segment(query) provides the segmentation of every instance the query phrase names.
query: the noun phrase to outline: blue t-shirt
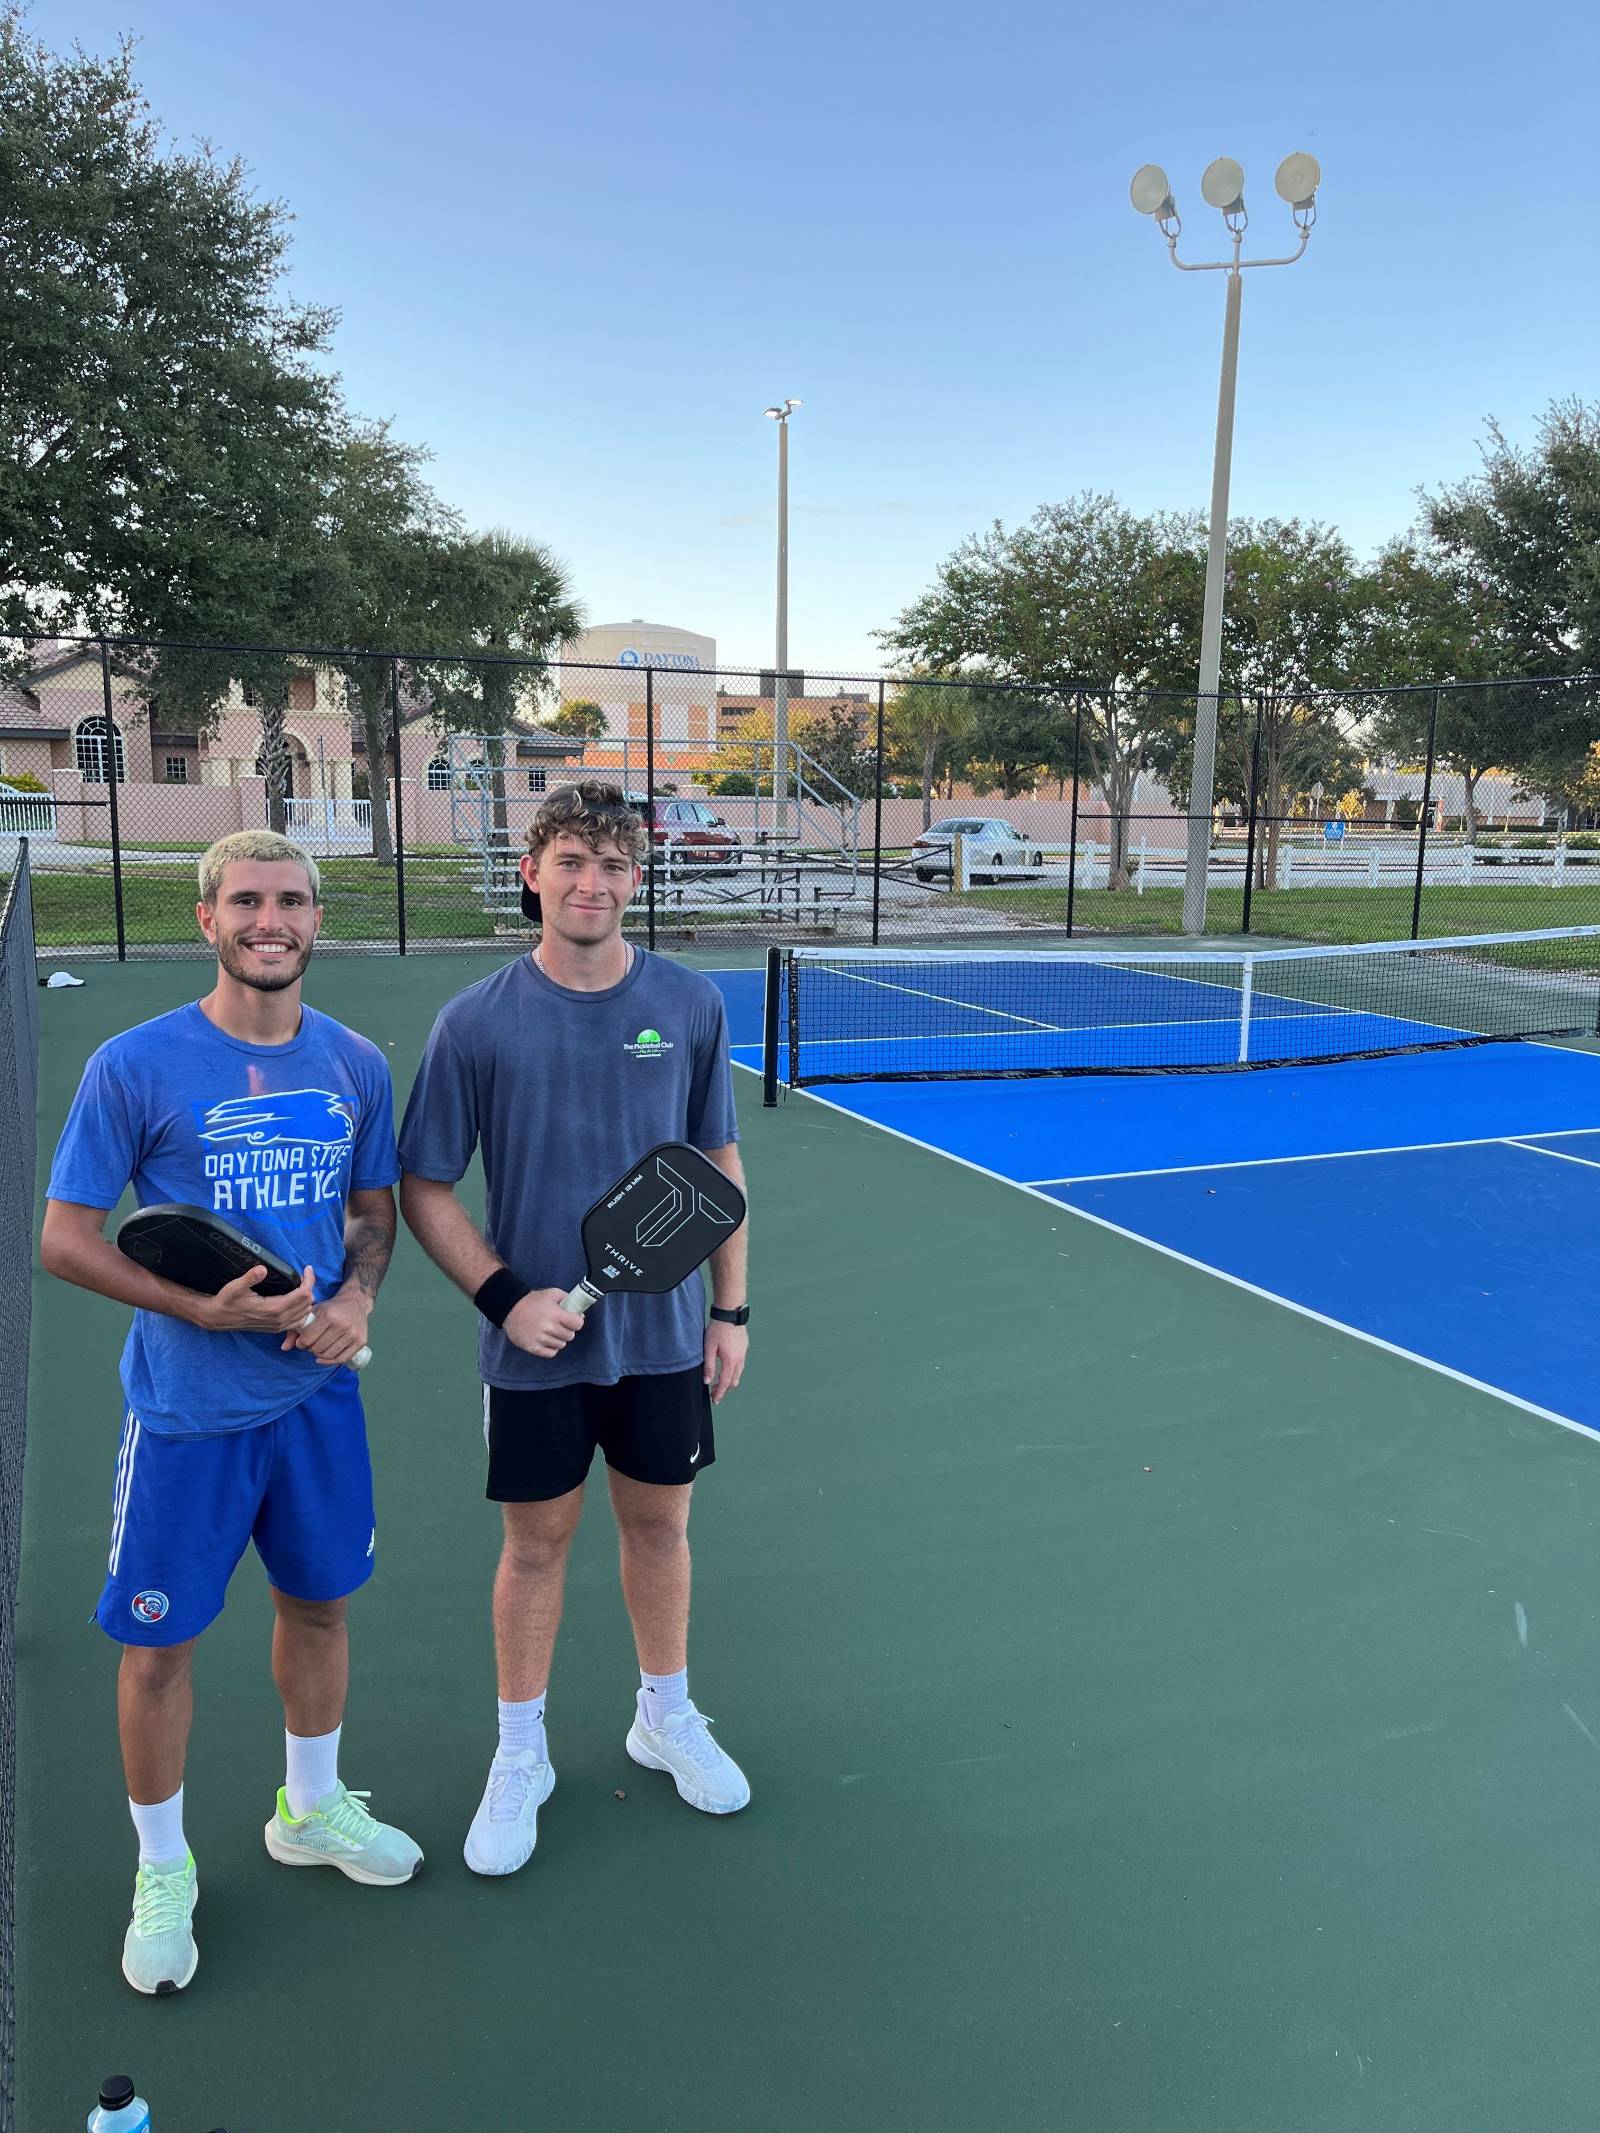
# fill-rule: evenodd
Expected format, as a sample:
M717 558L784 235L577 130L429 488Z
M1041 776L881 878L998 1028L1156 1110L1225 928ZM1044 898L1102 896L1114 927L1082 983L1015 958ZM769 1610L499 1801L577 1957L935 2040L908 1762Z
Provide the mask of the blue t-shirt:
M723 998L710 978L640 949L620 983L598 992L562 988L525 955L449 1001L435 1023L404 1116L399 1144L406 1173L454 1185L481 1144L487 1199L486 1237L492 1248L529 1287L571 1289L585 1272L581 1219L602 1193L656 1143L684 1140L703 1150L725 1147L738 1139ZM507 1389L614 1383L624 1376L664 1374L695 1367L703 1357L704 1291L699 1273L668 1295L610 1295L587 1312L583 1330L553 1359L538 1358L515 1347L501 1330L479 1319L479 1364L484 1383Z
M111 1039L90 1058L56 1153L47 1192L53 1200L112 1209L131 1183L138 1205L180 1202L210 1208L295 1265L312 1265L319 1300L334 1294L344 1281L346 1194L392 1186L399 1176L389 1066L376 1045L305 1005L298 1035L284 1046L259 1046L225 1034L192 1003ZM122 1356L122 1380L129 1408L157 1435L202 1435L248 1428L273 1420L306 1399L329 1375L307 1350L282 1351L283 1335L203 1329L164 1314L138 1311Z

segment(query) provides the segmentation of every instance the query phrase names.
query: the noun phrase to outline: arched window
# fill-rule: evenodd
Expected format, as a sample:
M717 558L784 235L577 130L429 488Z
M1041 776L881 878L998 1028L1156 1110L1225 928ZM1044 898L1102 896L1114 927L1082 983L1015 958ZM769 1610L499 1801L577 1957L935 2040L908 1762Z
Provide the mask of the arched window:
M124 740L120 730L109 723L102 714L83 719L75 732L74 747L76 768L87 783L102 784L107 782L108 759L114 756L116 782L126 782L126 766Z
M446 791L450 789L452 780L449 762L444 756L437 756L427 764L426 779L427 789L433 791Z

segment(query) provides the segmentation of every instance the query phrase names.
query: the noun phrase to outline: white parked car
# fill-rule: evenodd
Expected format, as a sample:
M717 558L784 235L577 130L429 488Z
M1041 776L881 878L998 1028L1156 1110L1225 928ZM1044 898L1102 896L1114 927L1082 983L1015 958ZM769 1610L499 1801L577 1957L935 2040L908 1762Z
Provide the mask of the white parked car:
M995 879L1043 867L1043 853L1010 822L1002 818L960 817L936 822L913 842L910 860L918 880L924 883L953 874L954 838L960 834L966 845L967 871L971 879Z

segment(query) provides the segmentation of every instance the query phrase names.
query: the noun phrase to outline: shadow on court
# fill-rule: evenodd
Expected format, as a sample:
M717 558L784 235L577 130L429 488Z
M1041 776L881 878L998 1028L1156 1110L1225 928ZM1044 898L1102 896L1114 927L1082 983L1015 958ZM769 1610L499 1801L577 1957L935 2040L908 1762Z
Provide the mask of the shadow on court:
M740 1074L755 1248L753 1368L719 1421L719 1466L698 1494L693 1686L756 1788L746 1815L704 1820L622 1753L635 1674L604 1507L592 1504L576 1554L549 1715L559 1781L531 1868L502 1884L470 1877L459 1852L494 1737L487 1594L497 1532L485 1503L470 1311L403 1237L376 1321L366 1386L379 1488L379 1575L353 1608L355 1676L342 1766L429 1854L415 1886L386 1892L274 1867L260 1837L281 1772L281 1717L267 1673L268 1605L253 1557L201 1651L188 1818L201 1876L196 1983L173 2001L139 2001L117 1971L135 1857L115 1755L112 1647L87 1621L104 1570L123 1311L39 1281L23 1571L20 1861L22 2122L32 2132L81 2122L103 2072L132 2071L162 2133L366 2133L366 2128L765 2129L910 2127L980 2133L1421 2133L1590 2128L1600 2057L1591 2011L1600 1927L1600 1644L1594 1604L1600 1473L1595 1446L802 1098L763 1115L755 1078ZM42 1138L51 1147L87 1051L105 1036L202 990L203 965L92 969L84 992L43 995ZM321 965L309 996L389 1048L402 1096L437 1005L489 963L427 958Z

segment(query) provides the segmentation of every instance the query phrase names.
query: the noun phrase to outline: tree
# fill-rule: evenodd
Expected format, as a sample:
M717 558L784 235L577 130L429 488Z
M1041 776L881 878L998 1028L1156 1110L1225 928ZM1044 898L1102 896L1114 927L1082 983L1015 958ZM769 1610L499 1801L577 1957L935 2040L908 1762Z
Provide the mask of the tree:
M1257 851L1257 885L1275 882L1281 830L1299 803L1322 791L1340 794L1359 784L1364 761L1355 730L1359 716L1337 692L1353 679L1360 641L1363 587L1349 547L1336 532L1315 522L1242 520L1230 523L1220 682L1214 797L1245 807L1253 789L1263 832ZM1194 713L1192 703L1151 749L1152 765L1183 804L1189 805Z
M927 674L902 681L884 705L885 756L890 767L912 773L918 780L922 806L922 828L930 826L935 780L968 761L967 746L974 718L973 691L960 683Z
M1259 737L1256 786L1264 832L1257 853L1258 885L1275 883L1281 830L1297 799L1317 787L1341 792L1359 780L1362 758L1354 737L1350 708L1328 692L1344 689L1355 677L1364 591L1349 546L1336 531L1314 522L1268 520L1230 524L1221 677L1226 698L1255 700ZM1242 739L1250 722L1236 715L1232 728Z
M958 673L977 683L1012 681L1024 684L1054 710L1064 747L1081 696L1084 747L1111 814L1111 885L1126 886L1128 821L1134 785L1153 738L1174 728L1182 703L1164 692L1191 687L1198 654L1204 527L1194 515L1137 516L1110 496L1087 492L1067 503L1043 506L1023 525L1009 532L997 521L986 535L969 538L940 568L934 586L879 635L888 646L941 672Z
M432 637L442 656L415 663L411 671L416 688L427 695L441 730L485 735L496 840L508 840L504 743L524 709L536 709L551 687L546 661L561 641L578 633L583 620L562 567L545 547L498 528L445 543L438 560Z
M83 626L158 635L179 607L207 617L229 609L237 550L251 555L302 528L308 470L314 492L337 396L333 381L315 366L335 323L331 311L287 302L277 288L288 235L284 208L252 198L240 163L169 151L134 82L129 43L111 59L58 57L24 34L17 9L0 12L0 346L0 627L37 634Z
M1489 423L1480 474L1423 496L1432 541L1490 603L1516 673L1531 679L1600 668L1600 409L1575 398L1553 401L1541 420L1534 448L1514 448L1496 422Z
M984 796L997 785L1008 800L1033 786L1039 774L1064 764L1070 769L1072 726L1059 707L1022 688L976 685L969 691L972 708L971 724L966 737L966 752L975 792Z
M1410 535L1385 546L1367 580L1367 625L1363 667L1368 680L1393 692L1379 698L1373 730L1374 745L1393 760L1423 764L1432 727L1435 760L1461 776L1464 790L1463 824L1467 842L1475 842L1477 829L1476 789L1485 771L1519 764L1528 754L1530 719L1524 693L1498 679L1515 668L1517 653L1494 594L1424 536Z
M791 742L820 770L853 797L859 797L871 778L872 751L865 749L861 715L845 706L833 706L824 712L794 718L795 709L803 707L804 699L791 700ZM799 767L802 777L808 767L803 761Z
M605 712L600 704L592 700L573 699L564 703L555 711L544 716L540 722L552 732L595 740L604 739L608 730Z
M328 642L355 647L410 647L432 643L447 566L448 542L462 537L458 518L442 506L420 478L427 454L394 438L387 424L353 426L344 439L332 471L329 500L328 605L333 612ZM396 667L393 660L354 650L329 662L342 675L361 721L365 749L374 856L381 865L395 863L388 804L387 736L397 728L399 713Z

